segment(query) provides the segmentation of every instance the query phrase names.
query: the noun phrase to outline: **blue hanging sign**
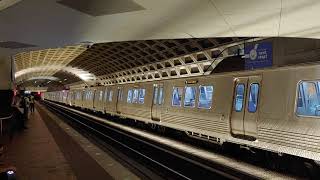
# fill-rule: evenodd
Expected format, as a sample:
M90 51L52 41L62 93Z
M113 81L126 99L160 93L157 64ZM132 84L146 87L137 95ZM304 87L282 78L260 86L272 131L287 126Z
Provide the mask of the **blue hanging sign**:
M272 66L273 62L272 43L270 42L263 42L254 44L246 45L245 48L245 69L247 70L261 68L268 67Z

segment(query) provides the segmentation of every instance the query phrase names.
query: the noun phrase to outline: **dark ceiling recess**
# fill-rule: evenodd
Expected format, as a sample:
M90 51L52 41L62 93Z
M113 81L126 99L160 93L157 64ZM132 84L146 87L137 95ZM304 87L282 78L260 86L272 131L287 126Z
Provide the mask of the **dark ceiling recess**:
M76 67L90 72L97 76L106 75L116 72L130 69L135 67L157 62L160 61L185 55L228 44L244 40L244 38L203 38L159 40L152 40L130 41L121 42L99 43L92 46L72 61L68 66Z
M12 41L7 41L3 42L0 42L0 47L2 48L17 49L24 48L37 47L34 45L28 44Z
M109 15L112 14L122 13L135 11L144 10L144 8L132 0L59 0L58 3L86 14L93 16Z

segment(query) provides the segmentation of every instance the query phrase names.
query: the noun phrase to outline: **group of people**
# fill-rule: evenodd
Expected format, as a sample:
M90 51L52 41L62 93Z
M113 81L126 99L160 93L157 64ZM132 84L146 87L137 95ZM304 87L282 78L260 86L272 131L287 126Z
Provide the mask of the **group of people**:
M34 113L35 107L35 99L33 95L23 95L17 94L14 99L13 104L16 110L16 113L15 113L17 117L15 118L17 122L17 127L25 129L27 128L25 124L29 117L29 111L32 113Z

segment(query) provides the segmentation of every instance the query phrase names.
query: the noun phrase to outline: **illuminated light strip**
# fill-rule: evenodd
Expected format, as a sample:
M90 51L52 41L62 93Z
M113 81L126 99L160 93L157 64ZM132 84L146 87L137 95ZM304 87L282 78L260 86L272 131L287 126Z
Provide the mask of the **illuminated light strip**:
M15 78L18 78L24 75L31 73L40 72L51 70L56 71L63 71L68 72L78 77L82 80L86 82L90 81L94 81L96 80L96 76L93 74L83 70L77 68L60 65L51 65L49 66L40 66L24 69L19 71L15 73Z
M38 76L36 77L32 77L28 79L27 78L27 82L29 80L35 80L44 79L54 81L58 81L59 79L59 78L52 76Z

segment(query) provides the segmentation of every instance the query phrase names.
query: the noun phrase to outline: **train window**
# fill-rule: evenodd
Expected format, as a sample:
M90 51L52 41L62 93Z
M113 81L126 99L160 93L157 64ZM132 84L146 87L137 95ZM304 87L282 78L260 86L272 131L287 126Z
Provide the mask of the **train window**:
M234 102L234 107L236 112L241 112L243 107L244 97L245 85L241 83L242 84L237 84L236 89L235 99Z
M158 103L160 106L163 102L163 87L160 87L159 90L159 94Z
M249 112L253 113L256 112L258 103L259 88L259 84L258 83L254 83L250 85L250 90L248 100L248 107L247 107Z
M195 107L196 95L196 87L190 86L192 87L186 87L185 90L184 107Z
M145 93L145 89L139 89L140 93L139 91L139 102L140 104L144 104Z
M133 92L132 104L133 103L138 103L139 91L138 89L134 89Z
M109 102L112 102L113 94L113 90L110 90L109 93Z
M182 97L183 89L182 87L175 87L173 88L172 99L172 106L181 106L181 101Z
M312 81L307 81L309 82L300 82L298 86L298 91L297 106L296 111L298 115L311 116L320 116L320 100L319 83L316 81L310 82Z
M158 96L158 87L154 87L154 89L153 94L154 92L153 97L153 104L157 105L155 104L157 104Z
M128 90L127 103L132 103L132 98L133 92L132 94L132 89L130 89Z
M199 89L199 102L198 107L201 108L207 109L211 109L212 102L213 90L213 86L200 86Z

